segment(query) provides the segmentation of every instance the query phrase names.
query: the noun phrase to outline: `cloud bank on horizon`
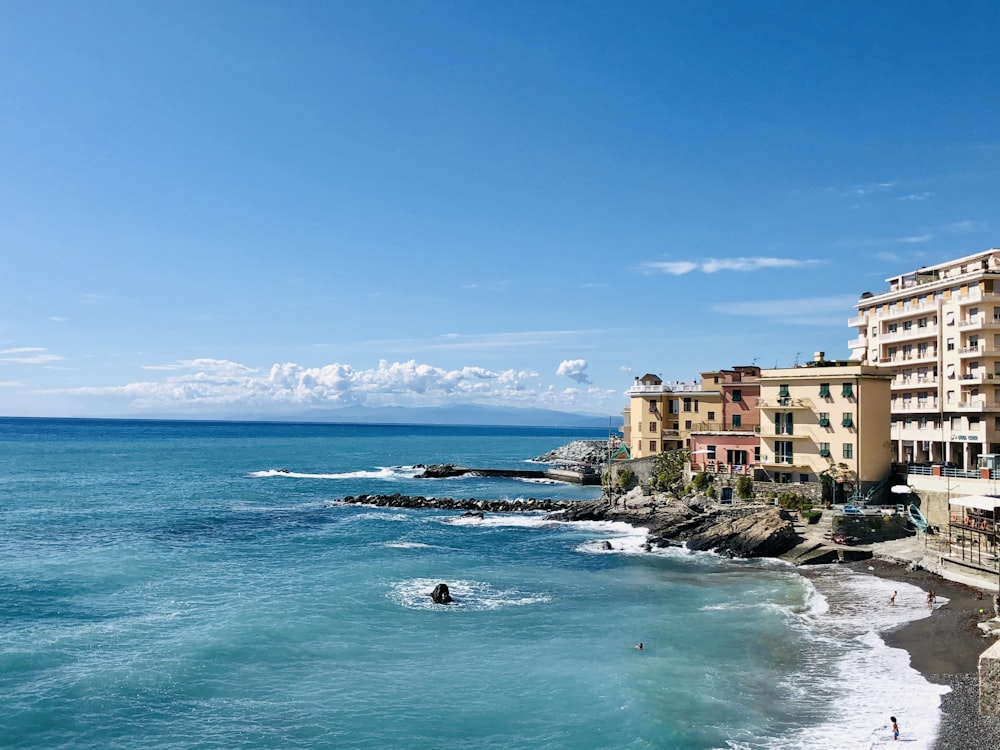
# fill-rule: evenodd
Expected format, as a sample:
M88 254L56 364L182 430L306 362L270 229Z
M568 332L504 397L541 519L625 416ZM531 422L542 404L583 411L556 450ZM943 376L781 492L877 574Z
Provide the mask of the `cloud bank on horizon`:
M593 399L617 408L621 394L615 391L590 388L584 391L571 387L559 390L537 386L537 372L512 370L494 371L479 367L467 367L451 370L411 361L399 362L379 361L377 367L361 370L339 362L318 367L304 367L294 363L276 363L265 371L232 361L202 358L161 365L150 365L145 369L173 373L161 381L145 381L113 386L70 388L68 393L84 396L112 397L139 410L185 409L202 406L240 406L267 411L289 407L332 408L351 406L433 406L470 403L565 410L568 403L586 411ZM585 384L586 360L578 359L560 364L560 374Z

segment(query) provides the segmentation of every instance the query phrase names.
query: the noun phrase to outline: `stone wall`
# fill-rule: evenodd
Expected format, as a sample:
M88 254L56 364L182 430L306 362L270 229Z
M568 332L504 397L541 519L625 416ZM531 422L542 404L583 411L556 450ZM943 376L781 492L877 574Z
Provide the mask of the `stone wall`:
M979 687L979 711L982 716L1000 717L1000 641L997 641L980 655L978 665Z
M837 514L833 516L832 527L833 533L856 537L859 544L868 544L906 537L912 534L907 528L907 517L901 514L886 515L882 514L872 515L845 515Z

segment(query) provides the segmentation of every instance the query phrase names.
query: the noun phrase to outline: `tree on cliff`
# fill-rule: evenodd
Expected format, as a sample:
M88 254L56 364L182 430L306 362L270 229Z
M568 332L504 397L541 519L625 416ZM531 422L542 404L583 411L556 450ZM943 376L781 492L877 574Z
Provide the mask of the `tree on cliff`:
M684 472L684 465L689 459L689 454L687 450L678 450L660 453L654 461L651 480L654 489L666 492L679 500L682 496L685 483Z

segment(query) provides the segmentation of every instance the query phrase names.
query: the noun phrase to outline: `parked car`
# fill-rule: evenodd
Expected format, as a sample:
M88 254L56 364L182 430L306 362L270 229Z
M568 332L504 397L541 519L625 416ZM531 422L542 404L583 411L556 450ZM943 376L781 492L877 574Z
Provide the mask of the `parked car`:
M860 507L853 505L845 505L843 511L845 515L862 515L862 511Z

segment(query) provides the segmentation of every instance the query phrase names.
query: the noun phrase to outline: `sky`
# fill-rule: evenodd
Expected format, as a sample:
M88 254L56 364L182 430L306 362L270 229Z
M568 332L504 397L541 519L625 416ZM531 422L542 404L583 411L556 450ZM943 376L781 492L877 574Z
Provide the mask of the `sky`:
M823 350L828 358L846 358L859 294L886 290L886 277L998 246L996 210L1000 203L999 5L994 1L939 2L629 1L240 2L61 2L0 0L0 416L274 416L345 406L425 406L466 403L543 408L585 414L621 414L634 378L650 372L672 381L735 365L789 366Z

